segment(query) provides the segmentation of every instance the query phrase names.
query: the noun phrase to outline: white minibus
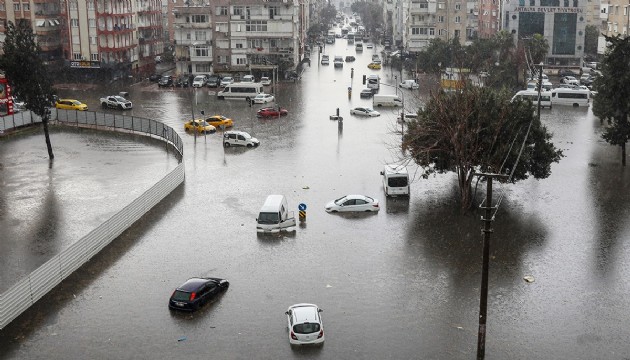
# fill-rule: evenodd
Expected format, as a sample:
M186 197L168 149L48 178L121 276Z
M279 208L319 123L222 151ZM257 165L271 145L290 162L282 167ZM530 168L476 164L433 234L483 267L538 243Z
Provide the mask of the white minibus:
M538 91L532 90L521 90L516 93L511 100L513 102L519 100L528 100L532 102L536 107L538 102ZM540 94L540 103L542 107L552 108L552 103L553 105L552 99L551 92L547 91L542 91Z
M561 88L556 88L551 91L552 103L555 105L569 105L575 107L589 107L590 97L591 93L590 90L581 89Z
M220 99L232 98L237 99L253 99L257 95L264 92L262 83L242 83L232 83L228 85L223 89L217 93L217 98Z

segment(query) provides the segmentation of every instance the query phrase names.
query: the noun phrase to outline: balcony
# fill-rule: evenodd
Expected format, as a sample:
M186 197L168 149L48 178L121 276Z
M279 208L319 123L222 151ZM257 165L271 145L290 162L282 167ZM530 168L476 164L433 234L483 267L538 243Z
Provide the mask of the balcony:
M212 62L212 58L213 59L211 52L210 54L210 51L208 56L190 56L190 61L193 62Z

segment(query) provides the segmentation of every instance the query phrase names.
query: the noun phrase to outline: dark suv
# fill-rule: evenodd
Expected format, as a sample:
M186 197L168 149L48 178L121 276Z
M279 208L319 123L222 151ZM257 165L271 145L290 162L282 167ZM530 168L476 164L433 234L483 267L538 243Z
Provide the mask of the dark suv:
M185 88L189 87L189 81L188 76L183 75L178 78L175 84L175 86Z
M173 78L172 76L168 75L163 75L158 82L158 86L161 87L171 87L174 85Z
M218 87L220 86L221 78L220 76L214 74L209 76L206 83L208 87Z

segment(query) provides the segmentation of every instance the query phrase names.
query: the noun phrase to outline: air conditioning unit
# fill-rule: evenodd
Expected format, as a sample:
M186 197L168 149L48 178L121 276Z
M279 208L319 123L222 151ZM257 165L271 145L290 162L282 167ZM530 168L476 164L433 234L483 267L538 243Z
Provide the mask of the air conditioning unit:
M240 18L241 19L245 19L245 15L241 15Z

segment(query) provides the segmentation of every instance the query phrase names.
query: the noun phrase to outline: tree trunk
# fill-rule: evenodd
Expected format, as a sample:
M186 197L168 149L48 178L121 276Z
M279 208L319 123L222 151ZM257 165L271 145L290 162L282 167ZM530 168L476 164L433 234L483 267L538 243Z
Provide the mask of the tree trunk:
M472 203L472 190L471 188L472 174L470 170L466 168L460 167L458 170L458 178L460 190L461 212L464 213L471 209Z
M49 134L48 123L49 117L50 116L46 115L42 118L43 128L44 126L45 139L49 156L50 160L54 160L54 156L50 139Z
M622 166L626 166L626 144L625 142L621 144L622 156Z

